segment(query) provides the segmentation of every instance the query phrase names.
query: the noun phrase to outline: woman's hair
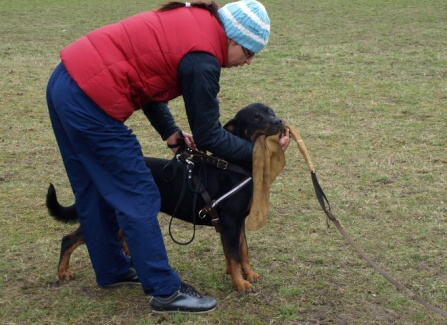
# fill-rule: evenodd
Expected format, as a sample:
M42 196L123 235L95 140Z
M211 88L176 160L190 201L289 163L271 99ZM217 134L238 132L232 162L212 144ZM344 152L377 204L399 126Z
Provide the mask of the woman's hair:
M188 5L191 7L200 8L207 10L220 21L218 14L218 11L219 7L216 2L212 1L208 3L200 1L195 1L197 2L192 2ZM183 2L173 1L162 5L160 9L157 10L162 11L166 11L178 8L185 7L187 3Z

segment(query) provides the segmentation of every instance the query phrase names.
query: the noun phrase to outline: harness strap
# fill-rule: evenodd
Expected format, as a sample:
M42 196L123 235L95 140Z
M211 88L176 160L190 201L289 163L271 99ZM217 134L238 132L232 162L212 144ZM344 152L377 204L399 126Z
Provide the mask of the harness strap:
M202 219L206 217L206 215L209 215L211 219L212 223L215 228L216 232L220 233L221 231L221 226L219 220L219 216L217 211L218 210L213 207L209 207L214 201L206 190L199 178L198 179L197 175L193 175L193 181L196 185L198 192L200 192L202 196L202 197L206 204L204 208L203 208L199 211L198 216ZM203 210L206 209L205 213L204 214Z
M188 147L180 155L179 159L183 161L187 161L187 160L204 162L214 166L220 169L226 169L231 170L240 174L247 176L251 176L251 173L239 166L235 164L230 163L227 161L218 157L206 154L207 153Z
M203 219L208 215L210 216L212 223L216 230L216 232L221 232L221 226L219 220L219 216L217 210L217 205L224 200L228 198L236 193L252 181L252 177L248 177L239 183L232 189L217 199L208 201L205 200L205 202L209 202L198 212L199 217Z
M210 200L199 212L199 217L203 219L204 218L208 215L211 219L212 224L215 228L216 232L220 233L222 229L220 222L219 216L217 210L213 205L215 201L216 200Z

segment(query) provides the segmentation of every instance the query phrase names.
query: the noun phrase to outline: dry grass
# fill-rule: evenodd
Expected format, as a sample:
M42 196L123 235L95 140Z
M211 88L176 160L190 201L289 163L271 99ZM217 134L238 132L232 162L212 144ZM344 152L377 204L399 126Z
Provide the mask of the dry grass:
M248 235L253 267L263 276L256 294L240 295L231 289L231 280L225 275L222 251L213 228L199 228L194 243L185 247L175 245L165 236L171 263L185 279L219 300L219 310L207 316L149 316L147 299L136 287L109 291L97 288L85 246L76 251L71 264L78 278L71 282L58 282L56 276L60 238L74 228L54 222L45 212L44 199L49 181L56 185L63 203L72 203L72 197L47 116L44 92L49 75L58 61L59 49L94 28L156 6L158 1L134 1L130 3L110 0L100 2L82 1L2 1L0 5L0 130L0 252L0 324L391 324L443 324L445 320L397 291L356 254L334 227L328 229L314 195L306 165L294 146L287 153L287 166L273 185L268 227ZM447 161L447 35L444 0L344 1L264 0L272 21L272 35L268 48L256 57L252 66L223 71L221 89L222 121L226 121L240 108L253 101L266 102L289 123L299 128L315 163L321 183L333 206L334 211L355 241L392 275L426 300L442 308L447 309L446 215ZM148 155L171 157L142 114L135 114L129 121ZM187 129L181 101L173 101L172 109L180 125ZM175 227L187 237L191 234L191 226L176 222ZM167 216L160 216L163 232L167 234Z

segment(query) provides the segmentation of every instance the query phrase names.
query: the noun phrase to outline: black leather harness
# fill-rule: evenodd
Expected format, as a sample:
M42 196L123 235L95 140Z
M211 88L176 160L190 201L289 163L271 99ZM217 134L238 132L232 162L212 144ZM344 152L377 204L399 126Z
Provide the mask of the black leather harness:
M178 206L181 202L184 196L186 189L186 184L189 183L190 188L194 191L193 208L193 215L196 216L195 208L197 200L197 194L200 193L206 204L198 213L199 218L203 219L208 215L211 219L212 224L217 232L221 232L222 228L220 222L220 218L217 209L218 204L236 193L251 182L252 180L251 174L243 168L218 157L206 154L206 153L192 148L186 147L187 148L180 153L175 155L174 162L179 161L185 164L186 168L185 178L183 182L182 193L180 197L176 208L171 219L169 230L170 235L175 243L185 245L191 243L194 238L194 235L191 240L185 243L180 243L173 238L171 231L171 224L177 210ZM212 198L206 189L206 184L204 185L199 173L195 174L193 172L194 167L197 162L207 163L219 169L226 170L230 170L245 176L247 176L232 189L218 198ZM193 222L194 226L194 233L196 224L194 218Z

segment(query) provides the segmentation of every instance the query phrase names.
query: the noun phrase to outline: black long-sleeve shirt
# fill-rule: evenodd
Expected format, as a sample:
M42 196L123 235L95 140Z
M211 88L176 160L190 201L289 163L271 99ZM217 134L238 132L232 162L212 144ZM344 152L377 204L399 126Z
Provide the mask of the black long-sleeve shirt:
M220 115L219 102L217 95L220 89L219 83L221 68L217 59L208 53L200 52L192 52L183 57L178 67L178 78L181 88L189 124L198 148L208 151L221 158L234 162L251 163L253 144L238 137L224 130L219 120ZM143 111L164 141L179 129L175 122L173 117L169 110L167 103L153 102L143 106Z

